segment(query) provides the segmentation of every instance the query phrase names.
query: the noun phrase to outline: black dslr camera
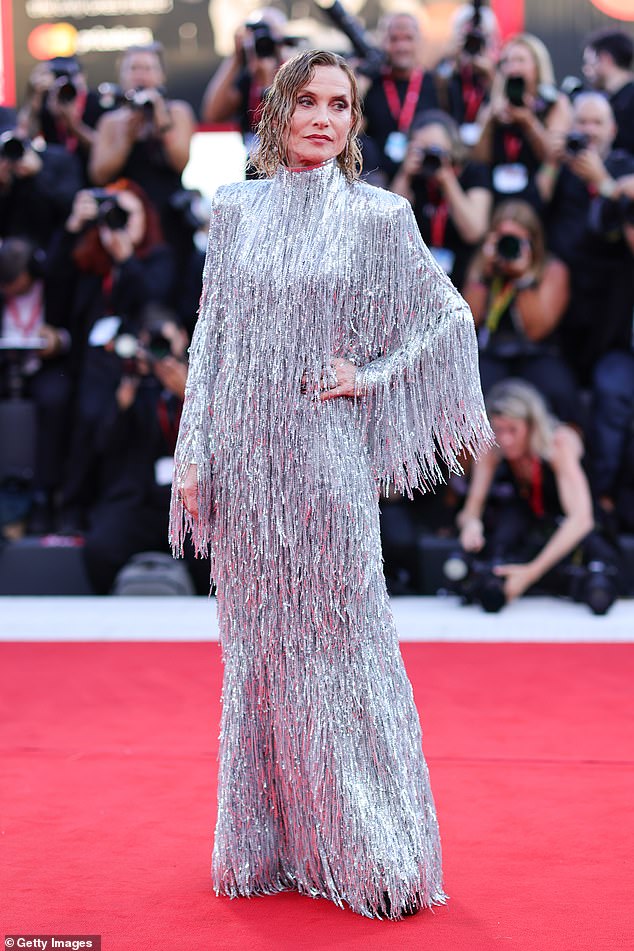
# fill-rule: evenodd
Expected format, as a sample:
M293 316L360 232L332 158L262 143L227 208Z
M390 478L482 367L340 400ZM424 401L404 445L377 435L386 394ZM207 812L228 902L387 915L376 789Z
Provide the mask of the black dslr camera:
M116 195L104 189L95 188L90 191L98 205L97 221L113 231L122 230L126 225L129 219L129 212L120 205L117 199Z
M10 162L17 162L21 160L27 150L30 146L29 140L16 135L11 131L5 131L0 137L0 157Z
M464 38L463 47L463 52L467 55L473 57L478 55L482 52L486 45L486 37L481 27L482 18L481 14L482 0L474 0L473 7L473 14L469 28Z
M460 550L446 560L443 566L443 572L449 583L450 590L459 595L463 604L479 604L486 613L498 613L506 604L506 597L504 589L504 579L493 573L496 562L490 560L478 559Z
M496 254L499 259L508 262L516 261L520 257L522 249L522 240L515 235L510 234L506 234L500 236L496 244Z
M585 134L578 132L570 132L566 138L565 147L566 153L572 156L576 156L586 149L588 148L589 142L588 138Z
M416 178L426 179L432 177L438 173L449 154L439 146L430 146L420 150L421 163L419 172Z
M76 99L79 89L76 81L76 77L81 71L79 63L72 59L57 58L50 61L49 66L55 78L54 87L57 93L57 98L60 103L64 104L68 104L72 102Z

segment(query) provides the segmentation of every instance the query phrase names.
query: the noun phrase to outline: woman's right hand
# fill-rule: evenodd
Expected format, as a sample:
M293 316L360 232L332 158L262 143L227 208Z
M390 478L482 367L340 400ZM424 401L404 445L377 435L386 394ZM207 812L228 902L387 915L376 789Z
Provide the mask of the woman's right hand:
M98 210L98 205L93 192L88 189L83 189L76 193L73 203L71 213L66 223L66 230L71 233L78 233L88 221L93 221L97 218Z
M465 520L462 526L460 534L460 543L464 550L468 552L479 552L484 546L485 540L482 521L479 518L471 517Z
M198 519L198 485L197 468L196 464L190 464L184 478L179 486L179 494L185 508L193 519Z

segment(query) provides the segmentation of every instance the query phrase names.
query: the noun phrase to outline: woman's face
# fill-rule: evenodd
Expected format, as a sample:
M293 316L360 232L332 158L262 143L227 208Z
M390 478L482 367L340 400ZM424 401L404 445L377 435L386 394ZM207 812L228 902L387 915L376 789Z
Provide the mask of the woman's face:
M452 155L452 142L450 137L445 128L439 124L431 124L417 130L413 133L411 142L413 147L422 150L426 150L430 148L436 148L441 149L450 156Z
M126 223L125 228L132 243L135 247L141 244L145 236L146 228L146 217L143 205L140 199L134 193L127 191L121 191L116 193L116 199L118 203L128 214L128 219Z
M130 52L123 60L120 67L120 84L124 91L135 89L153 89L164 85L165 79L159 56L150 50Z
M534 91L538 82L538 75L537 66L530 50L525 45L518 43L508 45L504 50L500 60L500 69L504 77L513 76L519 76L523 77L527 86Z
M343 153L352 124L352 100L350 82L345 72L337 66L317 66L310 82L297 92L295 109L291 118L286 147L287 164L292 167L304 167L319 164Z
M500 415L493 415L491 421L496 440L505 459L510 462L518 460L529 452L529 426L526 420Z

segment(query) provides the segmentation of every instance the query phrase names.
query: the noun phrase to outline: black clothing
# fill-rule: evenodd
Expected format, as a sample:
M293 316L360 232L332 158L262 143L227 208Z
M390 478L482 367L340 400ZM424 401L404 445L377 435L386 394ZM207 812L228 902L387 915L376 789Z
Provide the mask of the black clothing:
M571 301L560 328L562 352L584 385L589 383L593 366L602 355L610 350L627 350L629 346L634 305L634 262L630 249L621 235L606 237L598 231L593 216L598 200L585 183L564 166L559 177L547 216L547 239L549 247L569 266L571 282ZM623 151L612 151L604 162L613 179L634 172L634 157Z
M613 149L622 149L634 155L634 80L631 80L615 93L609 97L617 126L617 135L613 145Z
M379 150L380 167L390 179L395 175L400 163L394 161L385 154L384 150L389 134L398 130L398 124L390 109L384 86L384 77L379 77L373 81L364 99L363 110L366 121L365 131L368 137L374 140ZM420 112L438 107L437 93L432 72L426 72L423 77L417 103L412 118ZM409 86L409 79L395 79L394 81L400 104L404 103ZM409 128L401 129L405 134L409 134Z
M76 192L82 187L82 175L80 161L59 145L51 145L39 153L42 160L42 168L37 174L22 178L14 178L7 190L0 189L0 238L17 236L28 238L39 247L46 249L54 233L64 222L70 213Z
M484 85L484 78L465 67L458 69L447 63L438 67L435 74L437 93L440 107L452 117L459 125L475 122L480 107L488 103L489 99L489 91Z
M433 179L418 175L412 182L412 188L414 195L414 213L423 239L430 248L439 246L447 249L455 255L453 267L449 275L457 288L461 289L464 283L467 268L477 245L470 244L464 241L457 229L450 214L446 217L446 227L442 227L443 206L441 193L434 185ZM489 169L483 162L468 162L457 176L461 187L466 192L473 188L483 188L491 191L491 177ZM442 243L438 245L438 240L442 234Z

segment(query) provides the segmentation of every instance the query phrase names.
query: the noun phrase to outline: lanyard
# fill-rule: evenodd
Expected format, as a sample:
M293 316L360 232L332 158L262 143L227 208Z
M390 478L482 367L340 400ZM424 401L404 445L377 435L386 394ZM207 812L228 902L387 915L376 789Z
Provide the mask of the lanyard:
M56 130L60 143L70 152L75 152L79 146L79 141L76 135L70 133L67 126L58 120L56 120ZM83 117L85 111L87 100L87 93L85 89L78 92L75 104L79 116Z
M536 455L532 460L531 479L530 507L536 517L543 518L545 513L543 495L543 477L541 464L539 459Z
M432 207L430 226L430 239L432 247L440 248L444 247L446 230L449 212L448 203L441 195L438 188L433 182L428 182L428 192Z
M182 406L179 402L175 411L171 415L167 400L161 394L157 406L158 420L167 446L170 453L174 454L179 428Z
M522 138L519 136L509 132L504 132L503 145L506 158L508 162L513 163L517 162L522 148Z
M497 331L502 316L505 312L516 294L516 290L513 280L504 283L501 278L495 278L492 284L492 298L487 315L485 323L487 330L492 334Z
M30 303L30 309L27 310L28 302L25 302L25 306L20 306L20 299L12 298L6 300L5 307L5 311L13 328L18 331L20 336L24 339L31 337L34 330L42 321L43 317L43 297L41 284L37 284L33 297ZM26 320L24 317L26 310Z
M403 103L401 104L395 82L390 76L383 77L383 86L388 106L393 118L396 122L398 131L406 134L409 130L415 115L424 75L423 70L417 69L412 72L408 84Z
M461 73L462 96L464 107L464 122L471 123L475 121L484 99L485 89L475 83L473 70L469 67L464 67Z

